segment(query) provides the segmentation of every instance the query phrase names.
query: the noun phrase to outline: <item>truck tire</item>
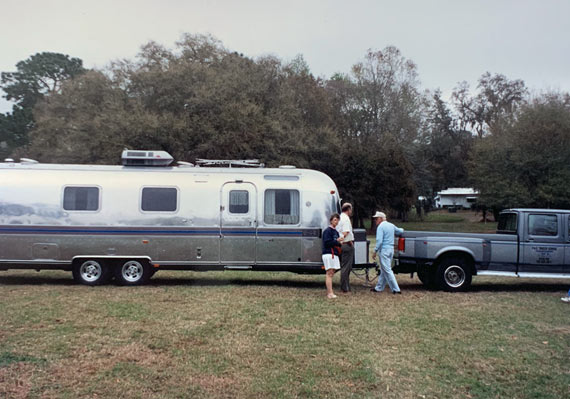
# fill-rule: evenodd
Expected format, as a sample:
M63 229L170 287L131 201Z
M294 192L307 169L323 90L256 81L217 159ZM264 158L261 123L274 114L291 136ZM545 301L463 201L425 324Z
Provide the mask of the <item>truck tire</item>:
M130 286L141 285L147 283L152 274L152 269L148 261L139 259L131 259L119 264L115 269L115 278L117 283L121 285Z
M72 269L73 278L77 283L92 286L105 284L110 279L110 271L108 265L100 260L94 259L82 259L74 262Z
M421 266L423 267L418 267L417 274L417 275L419 279L426 288L432 290L436 288L437 288L436 279L436 274L434 269L426 267L427 266Z
M468 261L463 257L457 256L443 258L439 263L436 276L436 280L439 287L443 290L450 292L458 292L467 290L470 287L472 279L472 275L471 268Z

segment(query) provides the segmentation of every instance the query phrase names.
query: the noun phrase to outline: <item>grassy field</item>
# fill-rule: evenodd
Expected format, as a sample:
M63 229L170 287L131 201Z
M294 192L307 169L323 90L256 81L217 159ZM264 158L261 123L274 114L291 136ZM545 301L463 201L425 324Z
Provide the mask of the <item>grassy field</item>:
M483 222L481 213L476 213L472 211L464 210L460 210L455 213L450 213L446 210L440 210L428 213L421 221L411 213L409 222L402 222L399 220L390 219L390 221L398 226L410 231L434 231L455 232L478 233L496 233L497 223L489 221ZM365 219L365 226L368 231L371 231L370 226L371 221Z
M460 232L475 233L495 233L497 227L497 223L488 221L485 223L482 222L482 214L469 211L460 210L455 213L450 213L446 210L431 212L425 217L423 221L413 221L397 224L407 230L412 230L423 231L427 230L434 231Z
M159 272L146 287L90 287L74 285L70 273L59 272L9 271L0 273L0 398L323 398L561 398L570 396L570 305L559 301L568 288L565 281L484 278L475 278L471 292L459 294L426 291L415 277L398 275L403 295L372 294L360 279L353 277L354 294L331 300L325 298L324 276L305 276L288 273L220 272Z
M74 285L69 274L61 272L8 271L0 275L0 398L89 398L292 397L483 398L561 398L570 395L570 306L559 300L567 285L548 281L477 278L471 292L460 294L425 291L415 277L398 276L404 295L373 294L354 277L355 294L327 301L322 276L301 276L285 273L218 272L159 272L148 286L129 288L112 286L92 287Z

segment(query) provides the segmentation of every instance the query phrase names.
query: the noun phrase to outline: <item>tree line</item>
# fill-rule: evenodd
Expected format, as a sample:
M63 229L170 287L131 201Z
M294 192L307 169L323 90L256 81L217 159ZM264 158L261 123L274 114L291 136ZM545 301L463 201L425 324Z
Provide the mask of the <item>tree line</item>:
M117 60L101 70L84 68L81 60L57 53L38 53L16 65L16 72L2 72L1 83L5 98L15 102L11 113L0 114L0 157L30 157L43 162L76 163L117 163L122 148L166 150L179 160L193 161L197 158L230 159L258 158L268 166L288 164L324 171L335 180L343 198L355 204L356 224L360 225L377 209L388 209L405 217L420 195L430 198L443 188L473 186L481 192L477 206L494 211L510 207L570 207L570 145L570 94L557 92L531 95L522 80L512 80L503 75L484 73L473 91L466 82L459 83L447 101L439 91L422 90L416 65L393 46L369 52L346 73L337 73L329 78L315 77L301 55L288 62L271 55L254 59L228 49L213 36L185 34L172 50L152 41L144 46L134 59Z

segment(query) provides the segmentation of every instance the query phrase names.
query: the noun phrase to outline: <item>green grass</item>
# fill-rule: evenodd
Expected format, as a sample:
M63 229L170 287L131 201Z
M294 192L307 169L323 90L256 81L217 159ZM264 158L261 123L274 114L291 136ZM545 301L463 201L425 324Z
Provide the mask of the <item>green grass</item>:
M471 292L460 294L426 291L415 278L397 276L404 295L371 294L361 280L352 277L355 295L326 300L323 276L305 276L286 273L238 272L159 272L146 287L89 287L74 285L68 272L9 271L0 273L0 397L59 398L208 398L212 397L263 398L329 397L334 398L489 398L560 398L569 396L570 306L558 300L568 288L560 282L516 279L476 278Z
M0 355L0 367L5 367L10 365L14 363L21 363L25 362L38 363L44 361L44 359L40 359L35 357L23 355L19 355L14 353L8 352L2 352Z
M410 214L408 223L397 219L390 219L391 222L409 231L426 231L449 232L482 233L496 233L497 223L488 221L486 223L482 222L482 214L466 210L460 210L455 213L450 213L446 210L440 210L428 213L421 221L414 213ZM369 233L376 230L370 228L371 221L369 219L365 221L365 227Z

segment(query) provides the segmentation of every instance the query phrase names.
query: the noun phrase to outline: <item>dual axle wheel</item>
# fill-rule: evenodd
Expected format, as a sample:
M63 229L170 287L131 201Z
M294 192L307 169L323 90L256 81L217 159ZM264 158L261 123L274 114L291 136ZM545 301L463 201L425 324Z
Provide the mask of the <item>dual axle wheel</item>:
M81 259L74 262L72 271L75 281L79 283L92 286L106 284L113 276L119 285L140 285L146 283L154 273L151 266L147 260L141 259L134 259L119 261L120 262L101 259Z

